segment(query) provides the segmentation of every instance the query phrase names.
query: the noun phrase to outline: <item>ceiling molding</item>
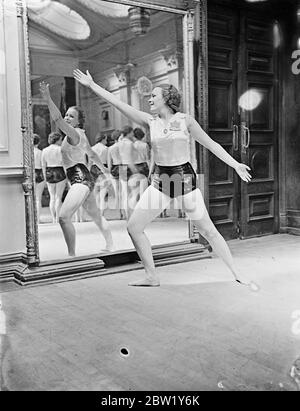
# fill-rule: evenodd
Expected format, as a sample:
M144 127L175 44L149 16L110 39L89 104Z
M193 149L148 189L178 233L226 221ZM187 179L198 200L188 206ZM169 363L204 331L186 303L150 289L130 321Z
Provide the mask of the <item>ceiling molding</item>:
M133 40L135 37L134 33L131 30L128 24L128 29L120 31L108 37L100 43L96 44L89 48L84 50L77 51L76 55L79 59L88 60L92 59L97 57L97 55L101 54L115 46L125 41ZM156 13L151 16L151 24L149 32L150 32L165 23L169 20L174 18L174 15L167 13Z
M128 12L129 6L114 3L101 0L75 0L79 3L93 11L102 15L105 16L113 18L126 18L128 14Z
M51 47L50 55L55 47L54 42L58 43L58 48L65 49L72 52L74 57L82 61L93 62L99 55L108 51L113 47L117 46L125 42L134 40L136 35L130 30L128 18L111 18L94 12L89 8L83 4L86 0L59 0L61 5L67 6L83 17L91 29L91 33L88 39L84 40L75 40L71 38L62 37L59 33L52 31L39 20L35 21L29 16L29 28L41 32L43 36L48 37ZM152 10L151 15L151 24L149 32L157 28L176 15L173 13L160 12L156 10ZM42 38L40 46L37 40L34 44L30 44L30 50L38 52L46 53L44 42ZM91 3L95 3L95 0L90 0ZM57 52L61 54L62 50Z
M42 51L46 53L51 53L55 52L59 54L62 53L73 54L73 45L67 40L63 42L57 40L54 36L50 36L48 31L45 32L41 30L37 26L33 27L31 23L28 30L29 40L29 47L30 51Z
M91 30L87 21L78 13L67 5L52 0L47 6L40 10L31 9L28 5L28 13L29 19L51 31L58 35L71 40L85 40L90 37Z
M93 45L97 44L103 41L103 38L110 36L114 32L118 31L127 25L126 19L121 18L119 19L115 19L109 18L94 12L89 8L77 1L71 0L60 0L60 4L61 3L71 8L83 17L88 23L91 29L90 37L86 40L74 41L76 45L76 49L85 50L89 48Z
M29 35L32 30L40 33L44 36L49 38L50 42L54 42L56 43L63 48L73 51L77 48L76 44L71 40L60 36L37 23L31 20L29 20ZM32 46L29 41L29 48L31 49Z
M36 12L41 12L51 4L51 0L26 0L26 2L27 8Z

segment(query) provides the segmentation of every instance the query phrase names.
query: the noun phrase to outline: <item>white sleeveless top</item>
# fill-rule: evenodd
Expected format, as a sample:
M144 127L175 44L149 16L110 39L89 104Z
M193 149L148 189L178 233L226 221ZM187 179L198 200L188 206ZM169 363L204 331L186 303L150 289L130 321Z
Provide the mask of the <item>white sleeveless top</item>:
M119 150L118 144L117 142L108 148L108 150L111 160L112 165L119 165L121 164L121 160Z
M133 143L134 145L134 164L137 164L147 162L149 159L149 152L148 145L147 143L143 141L138 140Z
M121 164L128 165L126 164L131 164L134 160L133 155L134 157L134 149L133 142L129 139L126 137L124 137L120 140L119 140L117 144L118 144L119 152L121 160Z
M151 118L149 123L150 129L150 134L154 160L157 165L166 166L173 166L183 164L190 161L190 135L186 125L186 114L178 112L176 112L169 121L166 127L160 117L158 116Z
M72 167L77 164L85 164L88 168L88 163L87 148L89 144L87 138L83 129L75 128L80 137L79 143L75 146L69 144L66 136L64 139L61 146L62 162L65 169Z
M60 146L56 144L51 144L43 150L42 157L42 164L46 167L62 167L63 165L62 161L61 146Z
M41 160L42 154L42 150L41 150L36 147L34 147L34 161L35 169L41 169L42 167Z
M99 157L103 164L107 164L107 160L108 148L102 143L100 142L96 144L92 147L92 149Z

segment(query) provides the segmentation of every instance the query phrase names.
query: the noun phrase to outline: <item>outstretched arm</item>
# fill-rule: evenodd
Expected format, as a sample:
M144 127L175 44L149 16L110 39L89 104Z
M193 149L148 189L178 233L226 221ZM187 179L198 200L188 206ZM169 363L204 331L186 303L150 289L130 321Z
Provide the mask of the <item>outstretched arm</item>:
M151 175L152 175L154 171L155 163L153 154L153 150L151 148L150 152L149 167L149 173L148 177L149 181L151 179Z
M86 148L86 153L91 160L93 160L93 161L104 174L106 174L108 173L108 169L104 166L100 158L96 152L92 149L87 139L86 138L85 150Z
M66 134L68 140L71 145L76 145L80 142L80 137L75 128L66 123L57 107L54 103L51 97L49 89L49 85L44 82L40 82L40 92L42 96L45 100L48 106L52 120L57 124L58 128Z
M215 155L224 162L231 167L234 168L237 173L243 181L248 182L251 180L251 176L248 171L251 168L242 163L237 162L231 155L226 152L222 146L210 138L201 127L195 119L189 116L187 119L187 126L192 137Z
M92 89L96 94L104 99L111 104L127 117L136 123L144 127L148 127L151 116L149 114L136 109L133 107L121 101L114 95L95 83L88 70L85 74L76 68L73 73L75 79L81 84Z

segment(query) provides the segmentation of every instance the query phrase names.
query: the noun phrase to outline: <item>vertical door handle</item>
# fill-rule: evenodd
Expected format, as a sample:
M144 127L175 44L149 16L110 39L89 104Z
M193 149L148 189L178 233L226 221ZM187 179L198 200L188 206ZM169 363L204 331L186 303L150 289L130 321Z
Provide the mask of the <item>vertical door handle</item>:
M250 144L251 137L250 130L247 126L246 128L246 135L245 148L248 149Z
M247 127L245 122L242 122L241 125L241 131L242 147L242 151L245 152L249 147L251 138L250 129Z
M236 151L238 150L238 127L237 125L233 125L233 141L232 139L233 150Z

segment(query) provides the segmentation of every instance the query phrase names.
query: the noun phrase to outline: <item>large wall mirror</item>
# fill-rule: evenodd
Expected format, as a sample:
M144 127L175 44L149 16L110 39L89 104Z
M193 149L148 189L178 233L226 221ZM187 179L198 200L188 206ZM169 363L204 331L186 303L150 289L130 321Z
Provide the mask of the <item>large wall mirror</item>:
M96 0L53 1L47 0L28 0L27 4L33 133L39 136L35 149L44 150L51 144L57 144L49 141L49 134L55 131L55 124L51 121L47 106L39 94L39 82L45 81L49 84L52 98L63 114L69 106L79 105L85 112L85 130L91 146L97 146L103 154L102 161L108 164L112 146L117 145L116 130L122 130L127 124L134 129L139 126L131 122L106 102L99 98L89 90L77 85L72 75L74 67L84 71L88 69L95 81L103 86L124 101L141 110L150 111L148 101L152 88L161 83L169 83L175 85L183 94L183 110L190 111L192 105L191 100L187 101L187 75L190 71L186 41L184 13L167 11L157 8L143 8L130 4ZM61 229L54 217L51 191L55 186L36 181L35 190L38 212L39 259L45 261L67 258L67 250ZM128 250L133 249L133 245L127 233L125 213L119 200L122 187L118 179L103 183L100 178L96 182L95 192L97 196L98 203L111 227L115 244L115 251ZM189 241L190 236L189 222L177 203L173 202L149 227L147 231L152 245ZM96 254L101 255L101 251L104 247L104 240L97 227L82 209L73 216L77 236L76 255L81 256ZM61 191L62 202L69 188L66 180L56 189ZM192 157L194 147L191 143ZM35 168L41 167L35 163Z

